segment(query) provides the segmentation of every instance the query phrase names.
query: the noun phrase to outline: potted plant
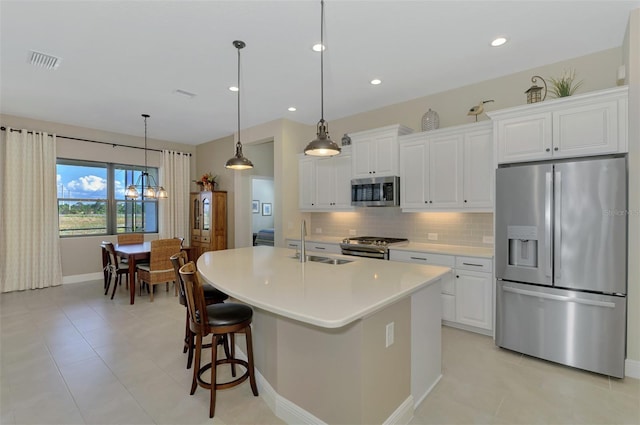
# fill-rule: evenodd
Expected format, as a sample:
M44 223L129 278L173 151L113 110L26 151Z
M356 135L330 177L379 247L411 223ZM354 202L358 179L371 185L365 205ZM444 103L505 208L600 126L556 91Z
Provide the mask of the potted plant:
M217 175L213 175L211 172L204 173L199 180L193 180L199 187L201 191L205 190L208 191L212 191L216 189L217 185Z
M561 78L557 79L552 77L549 79L551 88L550 89L552 95L557 98L562 97L570 96L574 94L577 89L582 85L583 81L574 81L576 76L575 70L565 70Z

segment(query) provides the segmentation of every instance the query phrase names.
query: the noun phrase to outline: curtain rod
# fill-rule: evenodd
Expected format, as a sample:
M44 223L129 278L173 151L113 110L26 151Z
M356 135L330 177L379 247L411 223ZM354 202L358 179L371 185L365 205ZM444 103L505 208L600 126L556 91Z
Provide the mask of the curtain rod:
M72 140L101 144L110 145L113 147L125 147L134 149L138 149L145 150L145 148L143 147L134 146L115 143L109 142L98 141L80 138L70 137L66 136L56 135L56 137ZM147 148L146 150L150 151L163 152L163 151L159 149ZM7 131L6 127L2 126L0 129L2 131ZM190 153L182 153L191 157L193 155ZM17 131L22 131L17 129L11 129L12 132ZM26 131L32 134L35 132L33 131Z

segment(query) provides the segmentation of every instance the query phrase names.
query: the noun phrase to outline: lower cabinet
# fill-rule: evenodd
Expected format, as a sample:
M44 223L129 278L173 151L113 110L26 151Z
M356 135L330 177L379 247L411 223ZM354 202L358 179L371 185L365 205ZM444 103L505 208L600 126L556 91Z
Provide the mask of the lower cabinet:
M420 264L446 266L453 269L453 274L448 278L443 279L441 292L442 308L442 319L444 324L489 335L493 332L493 293L492 262L491 258L458 256L392 249L390 253L390 260Z
M341 249L339 243L328 243L322 242L306 241L306 245L305 247L306 251L323 252L333 254L341 254ZM300 239L286 239L286 246L287 248L299 250L300 248Z

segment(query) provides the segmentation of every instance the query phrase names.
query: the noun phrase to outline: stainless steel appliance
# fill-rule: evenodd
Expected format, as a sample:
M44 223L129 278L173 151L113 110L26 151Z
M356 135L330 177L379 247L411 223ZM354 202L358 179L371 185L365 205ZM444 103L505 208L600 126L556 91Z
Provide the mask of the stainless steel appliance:
M627 171L626 156L530 164L501 166L496 172L496 273L497 283L496 342L498 346L548 360L616 377L623 378L626 345L627 239Z
M387 177L378 177L355 179L351 179L351 205L356 206L400 206L400 192L399 177L395 176L389 176Z
M389 248L395 246L400 246L408 244L408 239L398 238L390 238L378 237L365 236L361 237L345 238L341 244L342 254L355 256L384 259L389 260Z

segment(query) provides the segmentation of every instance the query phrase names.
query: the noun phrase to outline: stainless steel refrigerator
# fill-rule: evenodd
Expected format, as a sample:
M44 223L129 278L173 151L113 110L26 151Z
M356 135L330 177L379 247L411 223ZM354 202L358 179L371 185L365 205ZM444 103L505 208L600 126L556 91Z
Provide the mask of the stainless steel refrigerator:
M496 342L498 346L536 357L611 376L623 378L626 349L627 233L627 157L599 157L590 159L501 166L496 173Z

